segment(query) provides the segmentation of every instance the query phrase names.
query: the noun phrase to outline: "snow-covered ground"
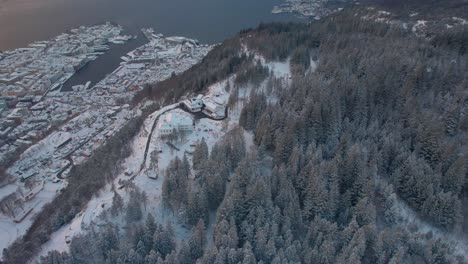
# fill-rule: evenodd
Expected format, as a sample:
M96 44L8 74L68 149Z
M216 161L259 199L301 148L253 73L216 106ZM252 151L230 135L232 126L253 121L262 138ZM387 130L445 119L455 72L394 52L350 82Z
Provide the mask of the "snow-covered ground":
M126 170L129 168L138 173L144 158L144 152L148 135L155 117L153 114L147 118L140 130L131 143L131 155L122 162L120 173L113 182L108 184L104 189L89 201L85 209L76 216L71 222L52 234L50 239L43 247L38 256L44 255L51 250L56 250L63 251L68 250L68 244L63 242L68 238L71 238L80 233L91 224L93 224L96 219L104 209L109 208L112 203L112 199L114 194L111 190L112 183L117 187L119 180L124 179L128 180L129 176L125 175Z
M407 228L411 228L411 224L412 225L417 227L417 232L424 235L431 234L435 239L440 239L449 245L454 249L455 255L460 255L464 257L464 259L468 259L468 238L461 235L451 234L448 233L435 227L429 223L421 219L414 210L410 208L407 204L400 199L397 198L397 206L399 210L398 212L402 223L406 224Z
M56 193L59 188L59 185L51 183L46 183L43 190L38 194L34 200L24 203L23 208L33 208L32 212L20 223L15 223L12 218L6 216L0 213L0 230L4 231L1 236L0 243L0 247L3 248L7 247L19 237L23 235L32 223L35 212L39 212L45 204L55 197Z
M119 188L121 180L131 180L139 189L147 194L148 200L146 210L143 214L151 213L159 223L171 222L175 230L178 242L188 237L190 231L179 222L177 215L163 206L161 197L164 178L164 172L170 162L177 157L182 158L185 154L190 161L194 147L200 140L204 139L210 149L230 130L238 126L239 119L242 108L249 96L252 87L239 87L238 92L238 101L229 110L229 116L223 120L215 120L207 118L195 118L192 114L178 108L179 103L174 104L164 107L148 116L140 130L130 144L131 155L119 164L120 171L115 180L107 185L88 203L87 207L72 220L70 224L63 227L52 235L50 240L43 247L38 256L44 255L51 250L68 251L67 243L72 237L84 232L92 225L99 225L102 221L100 215L111 206L115 190L126 202L130 198L126 188ZM162 139L158 130L158 122L164 122L166 116L174 113L194 119L193 132L181 137L177 140ZM222 105L227 105L230 95L225 89L228 84L232 87L235 76L211 85L203 97ZM290 73L289 62L268 62L262 61L279 77L286 78ZM246 147L250 148L253 144L253 135L249 132L244 132ZM117 223L124 221L121 219L111 219ZM266 85L266 80L260 88ZM116 188L112 190L113 184Z
M465 19L457 17L452 17L452 20L459 24L463 25L467 25L468 23L468 21Z
M32 222L31 218L28 218L23 221L22 222L17 224L13 222L11 218L0 215L0 235L1 233L0 246L1 248L5 248L15 241L17 238L23 235Z
M309 18L320 19L327 16L331 14L342 10L342 7L336 7L332 8L329 4L329 2L331 3L334 1L324 0L311 0L307 1L299 0L285 0L282 4L273 7L272 13L274 14L287 13L291 13L298 14L301 16Z
M63 227L53 234L50 239L43 247L38 256L44 255L51 250L68 251L68 245L66 241L83 232L91 225L98 225L100 221L99 215L111 206L113 197L112 184L116 187L116 191L127 201L129 196L125 188L119 188L119 181L133 179L133 183L142 191L146 192L148 199L146 213L152 213L158 222L162 223L171 222L175 230L178 240L186 239L190 231L179 223L171 211L163 207L161 194L164 177L164 170L173 158L177 156L182 158L185 153L193 151L193 144L204 138L210 148L223 136L227 126L227 121L218 121L205 118L197 120L192 133L186 136L184 140L171 143L180 150L175 149L159 138L159 134L156 128L158 122L164 121L164 116L172 112L190 116L192 115L178 108L179 102L162 108L148 116L140 130L131 143L131 155L119 165L121 169L119 175L88 203L87 207L73 219L71 223ZM222 103L228 102L229 94L223 89L226 82L216 84L209 88L207 96L211 96ZM158 166L152 165L151 152L161 150L157 160ZM154 179L147 176L156 174L160 177ZM145 150L148 143L148 148L145 161Z
M464 259L468 259L468 237L463 237L463 233L449 233L439 228L424 220L404 201L396 195L393 201L396 207L395 216L399 227L406 229L410 233L418 233L422 238L435 240L439 239L448 245L453 249L455 255L464 257ZM383 177L378 177L376 180L376 187L379 191L385 188L391 184Z
M310 61L310 66L309 68L310 72L315 72L318 66L318 61L316 61L311 58Z
M33 216L43 208L43 206L50 202L56 195L59 190L65 186L59 183L53 183L49 181L42 181L43 187L39 191L33 200L28 201L24 202L23 206L24 210L28 210L30 208L34 209L26 216L24 220L19 223L15 223L13 218L0 213L0 231L1 236L0 243L0 248L6 248L18 238L26 233L26 231L31 225L33 221ZM18 188L23 188L22 184L16 183L1 189L2 191L2 195L8 192L12 193L16 192ZM21 212L17 211L18 216Z
M278 78L283 77L289 78L291 72L290 67L290 61L289 59L283 62L273 61L275 62L265 62L264 58L263 60L263 64L268 67L271 72Z
M427 26L426 23L428 22L423 20L419 20L413 25L412 30L412 32L416 34L417 36L421 36L422 35L424 31Z
M207 118L195 119L191 114L180 109L174 109L165 113L159 118L158 122L164 122L165 117L174 113L181 117L186 117L194 120L193 132L186 134L178 140L174 141L160 138L160 132L156 128L150 139L150 143L146 161L145 168L155 168L154 173L159 176L163 175L165 170L171 161L177 157L182 159L185 154L190 161L195 145L204 138L210 149L224 134L228 125L226 121L220 121ZM229 94L225 89L228 81L232 83L233 77L227 79L214 84L207 88L207 92L202 99L206 100L210 100L220 105L227 105L229 98ZM151 156L157 156L157 164L152 164ZM156 151L158 154L154 155Z
M47 243L42 246L41 251L38 256L43 255L52 250L56 250L61 252L68 251L68 246L67 242L70 242L71 238L82 233L83 229L86 225L90 223L92 217L96 216L98 212L102 209L100 206L110 202L112 201L113 193L111 192L107 192L102 197L96 198L90 201L86 209L73 219L71 223L61 228L52 234L51 239Z
M15 240L25 234L25 233L32 223L35 214L41 211L44 205L52 201L60 190L66 187L67 181L59 178L62 172L71 165L71 160L76 163L86 158L80 155L81 151L76 151L81 160L74 159L73 155L69 156L69 154L78 148L85 149L87 145L95 148L101 145L105 141L106 137L113 133L126 122L129 115L129 111L121 111L114 116L115 120L111 125L109 118L104 118L95 111L89 110L74 118L54 132L49 135L25 151L15 163L8 170L8 174L19 179L0 188L0 200L11 194L16 193L18 198L24 199L23 206L26 211L29 207L34 209L19 223L15 223L12 217L0 213L0 230L6 230L5 235L0 237L0 249L6 248ZM42 184L43 188L36 190L30 190L25 182L21 181L21 177L27 178L36 184ZM27 199L26 195L33 191L32 199ZM16 208L17 215L21 214L20 208Z
M168 140L162 139L159 136L159 131L155 131L151 140L149 153L159 150L157 170L158 175L162 175L164 171L172 160L178 157L182 159L185 154L190 162L191 158L190 152L192 153L196 144L204 138L210 149L220 138L224 134L225 128L224 129L225 123L222 121L217 121L206 118L203 119L195 120L195 124L192 133L188 134L182 139L178 141L169 142ZM181 115L185 115L189 116L192 115L179 109L177 109L167 113L176 112ZM149 158L146 165L151 166L151 162ZM172 143L172 146L168 145Z
M13 175L24 176L31 172L37 173L37 167L34 165L40 164L44 160L48 159L48 158L53 156L57 149L58 145L67 140L71 138L71 133L62 131L58 131L53 133L28 149L21 155L19 160L12 166L8 169L8 174ZM43 179L50 176L42 171L39 176L39 177Z
M292 77L290 63L290 57L283 61L269 61L263 56L257 52L248 48L246 44L242 42L242 53L249 55L253 55L255 61L260 62L264 66L268 68L271 73L273 73L273 77L282 80L285 84L289 84ZM310 69L311 71L315 71L317 67L317 62L311 58L311 62Z
M53 234L51 239L43 248L40 255L54 249L63 251L69 249L65 241L80 233L90 225L99 223L99 215L111 205L113 196L112 185L117 186L116 191L127 201L128 195L125 188L118 188L120 180L131 180L141 191L145 191L148 196L148 205L147 212L151 212L159 222L172 221L179 237L186 237L189 231L178 224L171 212L163 207L161 193L165 170L171 161L177 157L182 158L186 156L191 162L191 155L197 143L204 139L210 149L230 130L238 126L241 110L248 99L253 87L237 87L238 100L229 110L229 116L224 120L214 120L207 118L195 118L192 114L178 108L179 102L162 108L148 116L139 132L130 145L131 155L120 164L120 172L113 182L108 184L100 193L89 202L85 210L78 215L73 221ZM174 113L194 119L193 133L189 133L177 140L171 141L161 138L158 129L158 122L164 122L166 116ZM227 105L230 95L225 88L234 85L235 75L208 87L204 99L212 101L220 105ZM289 59L282 62L274 61L268 62L261 56L256 54L256 59L269 68L275 77L288 82L291 73ZM249 132L244 132L246 147L250 148L253 144L253 135ZM267 82L265 81L257 88L259 92L264 90Z

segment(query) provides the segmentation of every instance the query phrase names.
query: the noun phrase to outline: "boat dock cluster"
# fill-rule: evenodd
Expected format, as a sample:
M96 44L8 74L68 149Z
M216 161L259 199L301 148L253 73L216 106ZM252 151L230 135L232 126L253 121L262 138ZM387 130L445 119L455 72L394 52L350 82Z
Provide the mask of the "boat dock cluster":
M173 74L178 74L188 69L204 57L212 47L208 45L199 45L197 41L182 37L165 37L161 34L156 34L153 29L142 29L144 35L148 38L149 42L123 56L121 65L104 79L95 85L94 89L101 91L107 91L111 93L133 93L143 88L146 83L155 83L161 80L168 78Z

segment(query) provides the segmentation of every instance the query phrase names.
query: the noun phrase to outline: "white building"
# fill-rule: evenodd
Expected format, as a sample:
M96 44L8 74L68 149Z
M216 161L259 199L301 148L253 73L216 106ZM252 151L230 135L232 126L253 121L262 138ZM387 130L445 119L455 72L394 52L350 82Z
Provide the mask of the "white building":
M71 142L72 138L70 133L66 132L60 132L57 134L57 138L55 144L55 148L58 149L63 147L70 142Z
M218 104L212 100L204 99L203 102L205 107L204 108L203 113L215 119L221 119L225 117L225 106Z
M198 112L202 110L203 104L203 99L202 101L203 95L197 95L199 96L188 99L184 100L183 103L188 110L192 112Z
M183 112L176 111L172 111L164 116L158 123L158 127L157 128L159 132L159 136L162 137L172 135L174 129L179 132L189 133L193 132L193 120L190 115Z

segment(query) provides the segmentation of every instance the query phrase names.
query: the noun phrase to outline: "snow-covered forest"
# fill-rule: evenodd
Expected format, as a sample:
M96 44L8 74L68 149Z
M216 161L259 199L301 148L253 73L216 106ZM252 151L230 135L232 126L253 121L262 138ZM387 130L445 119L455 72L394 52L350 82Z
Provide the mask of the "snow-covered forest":
M206 92L209 87L222 83L229 96L228 118L224 121L223 136L214 141L199 140L192 153L174 157L161 174L160 201L148 194L149 190L136 182L127 184L120 192L113 187L112 205L103 212L100 224L72 238L67 252L52 251L38 260L39 264L112 263L158 263L242 264L265 263L468 263L468 181L466 168L468 151L468 25L462 24L430 36L420 37L405 25L363 19L365 7L354 7L310 24L265 24L253 29L247 29L213 49L202 62L185 72L161 83L148 86L139 96L148 99L164 96L166 104L177 102L180 97ZM96 172L93 167L79 168L82 175L101 173L109 183L112 178L111 162L130 156L116 150ZM21 263L23 253L39 241L15 244L3 254L7 263ZM144 121L139 119L122 136L122 143L127 143ZM171 217L160 220L161 210L150 206L156 202L170 212ZM64 225L66 214L54 222L49 225ZM94 189L85 189L84 193L90 197ZM93 181L90 176L79 178L84 181Z

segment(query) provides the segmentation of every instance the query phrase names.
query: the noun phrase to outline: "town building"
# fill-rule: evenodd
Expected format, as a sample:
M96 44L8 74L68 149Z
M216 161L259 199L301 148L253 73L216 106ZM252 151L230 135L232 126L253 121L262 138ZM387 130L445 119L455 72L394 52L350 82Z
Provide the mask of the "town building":
M162 122L158 122L158 127L157 127L160 137L164 137L172 135L174 131L186 133L190 133L193 132L193 127L194 123L191 116L183 112L171 112L163 117Z
M19 86L11 85L9 85L1 89L0 95L4 97L21 97L25 95L26 95L27 92L23 87Z
M203 106L203 99L202 101L203 95L198 95L197 97L193 97L185 100L184 99L183 104L186 108L188 110L191 112L198 112L202 110Z
M203 99L204 108L203 113L215 119L221 119L225 117L225 106L219 104L209 99Z

